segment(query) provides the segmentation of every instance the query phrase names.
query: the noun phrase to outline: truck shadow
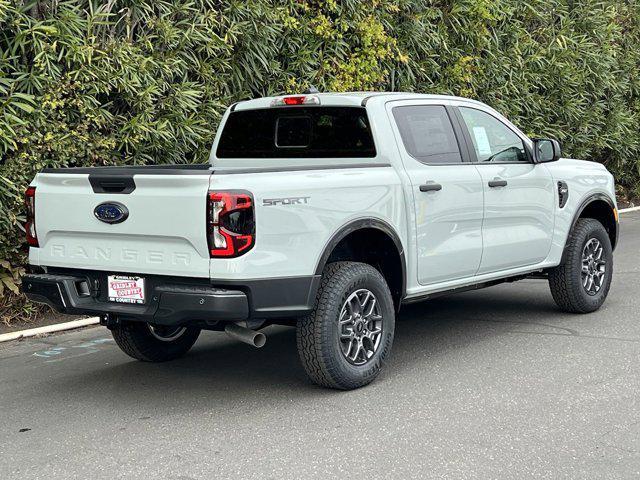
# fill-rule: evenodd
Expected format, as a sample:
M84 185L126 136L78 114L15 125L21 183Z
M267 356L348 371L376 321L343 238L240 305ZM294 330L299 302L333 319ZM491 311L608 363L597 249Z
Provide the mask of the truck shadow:
M294 399L314 399L339 395L362 395L368 398L373 390L388 388L388 383L410 381L410 370L436 368L433 364L461 349L477 343L489 338L510 333L544 333L572 335L574 331L559 325L561 320L573 319L577 324L580 318L559 313L546 289L532 283L532 288L505 286L479 292L472 292L444 297L405 307L398 320L392 359L379 379L367 388L352 392L338 392L319 388L309 382L298 360L294 328L271 327L266 331L268 338L266 346L259 350L236 342L221 334L205 332L192 351L184 358L164 364L153 364L129 361L119 352L108 350L99 354L108 357L109 362L91 362L77 374L65 376L61 381L66 383L62 391L80 401L85 398L105 397L97 401L117 402L120 408L134 407L143 404L152 409L168 410L183 404L208 410L214 405L218 408L272 408L289 403ZM62 387L58 383L56 393Z

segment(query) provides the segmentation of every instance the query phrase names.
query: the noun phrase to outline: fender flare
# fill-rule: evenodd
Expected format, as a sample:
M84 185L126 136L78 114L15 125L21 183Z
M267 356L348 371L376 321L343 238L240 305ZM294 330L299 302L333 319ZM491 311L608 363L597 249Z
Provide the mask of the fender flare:
M566 257L566 253L569 237L580 217L588 205L595 201L601 200L606 202L611 207L612 211L616 209L615 203L608 194L600 193L595 193L589 195L581 202L574 215L566 238L562 256L562 262L564 262ZM614 236L615 241L612 244L612 251L617 246L619 234L619 222L616 218L616 226Z
M332 252L339 243L350 234L358 230L369 228L380 230L391 238L394 243L401 261L402 282L400 296L401 301L406 295L406 290L407 274L405 252L399 236L393 227L385 221L375 218L362 218L351 221L344 225L336 232L333 235L326 244L321 255L318 260L315 272L316 275L321 275Z

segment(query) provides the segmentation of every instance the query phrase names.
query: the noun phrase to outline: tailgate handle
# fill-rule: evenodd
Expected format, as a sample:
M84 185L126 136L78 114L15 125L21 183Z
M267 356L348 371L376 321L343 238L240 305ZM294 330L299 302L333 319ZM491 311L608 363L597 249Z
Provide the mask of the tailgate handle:
M136 186L132 175L105 175L89 174L89 181L93 189L94 193L123 194L128 194L135 190Z

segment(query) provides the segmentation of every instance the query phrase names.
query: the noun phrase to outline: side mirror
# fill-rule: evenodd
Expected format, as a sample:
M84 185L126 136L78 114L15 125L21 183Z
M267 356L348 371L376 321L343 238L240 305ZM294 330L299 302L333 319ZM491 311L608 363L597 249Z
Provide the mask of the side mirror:
M533 141L534 159L536 163L544 163L556 161L561 157L561 147L558 141L553 139L534 139Z

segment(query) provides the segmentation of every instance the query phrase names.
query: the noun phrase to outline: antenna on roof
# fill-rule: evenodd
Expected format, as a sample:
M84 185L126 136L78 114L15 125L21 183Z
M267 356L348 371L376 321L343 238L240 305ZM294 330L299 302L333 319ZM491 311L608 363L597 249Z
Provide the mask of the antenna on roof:
M313 94L320 93L318 89L315 86L311 85L310 85L305 92L302 93L307 94Z

